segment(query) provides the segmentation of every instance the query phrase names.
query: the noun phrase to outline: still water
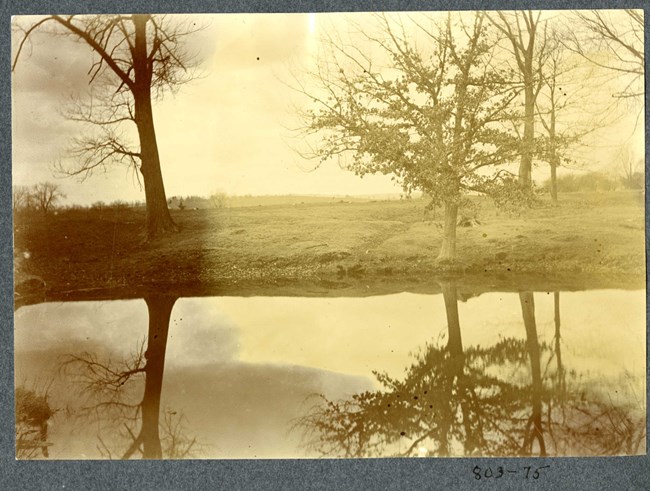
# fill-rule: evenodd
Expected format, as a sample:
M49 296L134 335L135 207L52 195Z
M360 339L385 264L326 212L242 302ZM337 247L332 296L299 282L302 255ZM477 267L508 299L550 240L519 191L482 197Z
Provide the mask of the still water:
M17 454L19 458L81 459L134 458L261 458L518 455L608 455L645 453L646 370L645 292L612 290L467 294L449 282L438 295L404 293L361 298L243 297L172 298L163 296L117 301L46 303L19 308L15 315L15 373L17 404Z

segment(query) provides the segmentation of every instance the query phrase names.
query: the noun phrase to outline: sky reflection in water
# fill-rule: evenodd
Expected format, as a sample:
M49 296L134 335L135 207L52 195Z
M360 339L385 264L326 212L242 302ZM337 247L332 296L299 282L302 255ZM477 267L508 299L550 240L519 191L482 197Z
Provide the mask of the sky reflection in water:
M443 295L401 294L361 298L217 297L39 304L19 309L15 317L16 386L38 391L49 385L48 402L56 412L48 421L48 458L118 458L125 457L202 458L291 458L327 456L458 455L578 455L645 453L645 292L605 290L576 292L488 293L473 297L446 283ZM115 386L98 388L98 376L144 366L149 355L149 370L138 370ZM153 343L146 338L153 327L159 330ZM108 370L89 371L94 365ZM148 403L140 404L146 390ZM36 451L29 457L42 458Z

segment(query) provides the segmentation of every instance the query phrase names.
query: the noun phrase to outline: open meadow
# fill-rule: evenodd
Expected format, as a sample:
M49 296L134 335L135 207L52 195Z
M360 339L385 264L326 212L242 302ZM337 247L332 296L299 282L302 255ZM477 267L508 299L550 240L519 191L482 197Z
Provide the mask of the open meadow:
M17 217L15 225L16 282L18 295L29 294L40 288L36 277L44 280L46 298L116 297L151 287L158 291L231 292L263 292L265 288L307 282L320 286L316 291L350 289L396 290L434 282L439 276L454 277L472 283L495 282L514 289L520 281L571 286L643 285L645 267L643 196L638 192L623 191L603 193L569 193L561 196L557 207L542 197L537 205L516 215L497 211L489 201L475 196L469 209L461 210L458 232L458 262L441 262L436 260L442 236L440 212L425 209L425 199L391 201L298 203L195 210L172 210L173 217L181 232L147 243L142 232L144 209L64 210L47 218L35 215Z

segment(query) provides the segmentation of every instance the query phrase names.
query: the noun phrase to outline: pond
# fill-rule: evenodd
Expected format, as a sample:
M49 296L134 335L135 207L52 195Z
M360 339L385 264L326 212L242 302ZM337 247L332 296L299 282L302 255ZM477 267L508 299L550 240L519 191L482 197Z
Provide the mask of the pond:
M645 453L646 367L645 291L641 290L597 290L570 292L492 292L473 295L448 282L437 295L405 293L378 296L327 298L283 297L218 297L182 298L155 296L133 300L44 303L19 308L15 314L15 374L17 402L17 458L87 459L128 458L271 458L520 455L624 455Z

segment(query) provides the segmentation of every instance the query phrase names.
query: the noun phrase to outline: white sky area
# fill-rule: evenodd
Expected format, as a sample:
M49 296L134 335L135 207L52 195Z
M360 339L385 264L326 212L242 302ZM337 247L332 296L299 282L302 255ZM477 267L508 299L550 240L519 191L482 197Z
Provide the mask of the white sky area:
M218 363L240 363L298 366L373 379L373 369L398 378L414 360L414 355L428 343L446 345L447 321L443 295L400 293L386 296L325 298L268 297L211 297L178 299L172 311L165 367L196 366ZM564 363L580 372L616 377L627 370L643 381L645 371L645 291L595 290L583 292L562 292L560 296L561 326ZM129 355L147 335L147 309L144 300L103 302L70 302L43 304L19 309L16 314L15 353L65 350L69 352L101 350L116 360ZM458 303L463 346L493 346L504 338L526 339L518 293L492 292ZM537 330L540 342L552 343L555 331L553 293L534 292Z
M193 16L205 29L193 36L191 48L199 53L201 76L155 104L154 115L167 196L208 195L217 190L233 195L252 194L310 194L341 195L398 193L402 190L387 176L366 176L362 179L340 168L335 161L325 163L315 170L316 161L303 159L296 151L302 144L295 130L300 125L295 107L305 107L306 100L287 85L294 83L294 75L311 66L319 51L319 36L333 30L346 33L353 22L368 26L367 14L216 14ZM84 125L64 119L62 112L67 99L88 89L88 73L92 60L88 46L38 32L22 54L13 76L13 180L15 184L28 185L47 180L55 180L67 195L66 203L90 204L97 201L144 200L144 194L132 173L124 166L115 165L105 173L96 173L81 183L78 178L62 178L53 173L53 165L65 157L71 138L84 133ZM615 171L614 157L626 145L638 160L643 156L643 126L642 107L624 110L624 116L591 137L592 149L579 153L583 169ZM547 178L548 168L544 166L533 173L538 181ZM20 18L20 24L34 19Z

